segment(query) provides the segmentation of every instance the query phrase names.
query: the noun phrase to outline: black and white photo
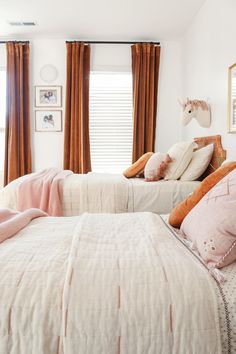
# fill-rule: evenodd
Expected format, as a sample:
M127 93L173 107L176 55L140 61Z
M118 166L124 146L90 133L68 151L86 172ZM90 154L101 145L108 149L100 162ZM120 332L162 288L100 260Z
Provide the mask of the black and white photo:
M61 132L62 130L62 111L42 111L37 110L39 111L35 111L35 131L38 132Z
M61 86L36 86L35 89L35 106L38 107L61 107Z

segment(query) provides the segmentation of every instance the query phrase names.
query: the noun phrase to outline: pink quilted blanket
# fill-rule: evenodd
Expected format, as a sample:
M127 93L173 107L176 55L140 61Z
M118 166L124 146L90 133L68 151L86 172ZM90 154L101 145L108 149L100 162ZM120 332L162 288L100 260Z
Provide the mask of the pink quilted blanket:
M0 209L0 243L13 236L19 231L29 224L32 219L40 217L48 215L46 213L38 209L30 209L23 212L11 211L13 210L7 209Z
M64 180L67 176L72 174L74 172L67 170L59 170L54 168L42 170L41 172L37 173L23 181L20 185L18 191L18 198L17 209L21 211L31 208L37 208L42 210L52 216L61 216L62 214L61 193L62 195L62 184Z

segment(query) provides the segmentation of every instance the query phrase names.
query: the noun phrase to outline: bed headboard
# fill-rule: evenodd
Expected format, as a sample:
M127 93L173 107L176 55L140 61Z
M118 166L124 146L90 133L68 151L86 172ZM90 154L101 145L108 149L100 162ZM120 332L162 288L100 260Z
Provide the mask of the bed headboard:
M201 148L207 145L214 143L214 149L211 162L210 162L209 166L203 175L201 179L205 178L207 176L213 172L219 167L220 167L223 162L226 158L227 154L226 150L223 149L221 139L221 135L216 135L214 136L199 137L193 139L198 144L198 148Z

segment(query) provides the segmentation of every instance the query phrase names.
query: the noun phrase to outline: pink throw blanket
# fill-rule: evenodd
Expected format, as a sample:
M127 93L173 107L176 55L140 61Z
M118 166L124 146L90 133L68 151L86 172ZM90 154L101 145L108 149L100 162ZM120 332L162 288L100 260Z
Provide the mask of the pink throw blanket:
M61 216L62 214L61 196L62 192L62 184L65 178L74 172L67 170L59 170L55 168L50 168L52 169L47 169L35 174L27 179L21 183L18 189L17 208L18 210L23 211L29 208L37 208L42 210L52 216Z
M16 234L19 231L29 224L32 219L44 216L48 215L42 211L38 209L30 209L23 212L19 212L13 211L9 209L0 209L0 243Z

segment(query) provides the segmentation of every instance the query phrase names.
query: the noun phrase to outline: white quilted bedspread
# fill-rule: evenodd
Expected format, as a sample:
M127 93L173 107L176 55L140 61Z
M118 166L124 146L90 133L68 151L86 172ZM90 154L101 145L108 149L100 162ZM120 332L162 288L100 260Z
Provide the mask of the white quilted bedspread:
M0 245L0 354L6 354L153 354L214 354L221 353L221 349L217 299L214 281L195 257L173 236L159 216L149 213L110 215L85 214L81 217L63 218L42 218L35 220L15 237Z
M128 212L129 182L122 174L94 173L89 173L87 174L72 174L65 179L63 183L62 204L63 216L73 216L80 215L84 212L97 213L107 212L114 213ZM30 175L26 175L15 180L9 184L4 188L0 190L0 208L9 208L17 211L18 188L21 183L32 175L31 173Z
M169 213L179 203L186 198L189 194L193 192L200 182L196 181L183 182L181 181L161 181L149 183L140 178L127 179L122 174L94 173L90 173L85 175L75 174L69 176L65 179L63 184L62 203L63 216L73 216L80 215L84 212L97 213L101 213L144 212L148 211L160 214ZM32 175L27 175L17 179L9 184L4 188L0 190L0 208L4 208L17 209L18 188L20 183Z
M89 173L83 175L75 174L68 176L65 180L63 188L63 198L62 207L64 216L69 216L80 215L84 212L97 213L123 213L128 211L128 206L129 184L127 179L121 174L97 173Z

